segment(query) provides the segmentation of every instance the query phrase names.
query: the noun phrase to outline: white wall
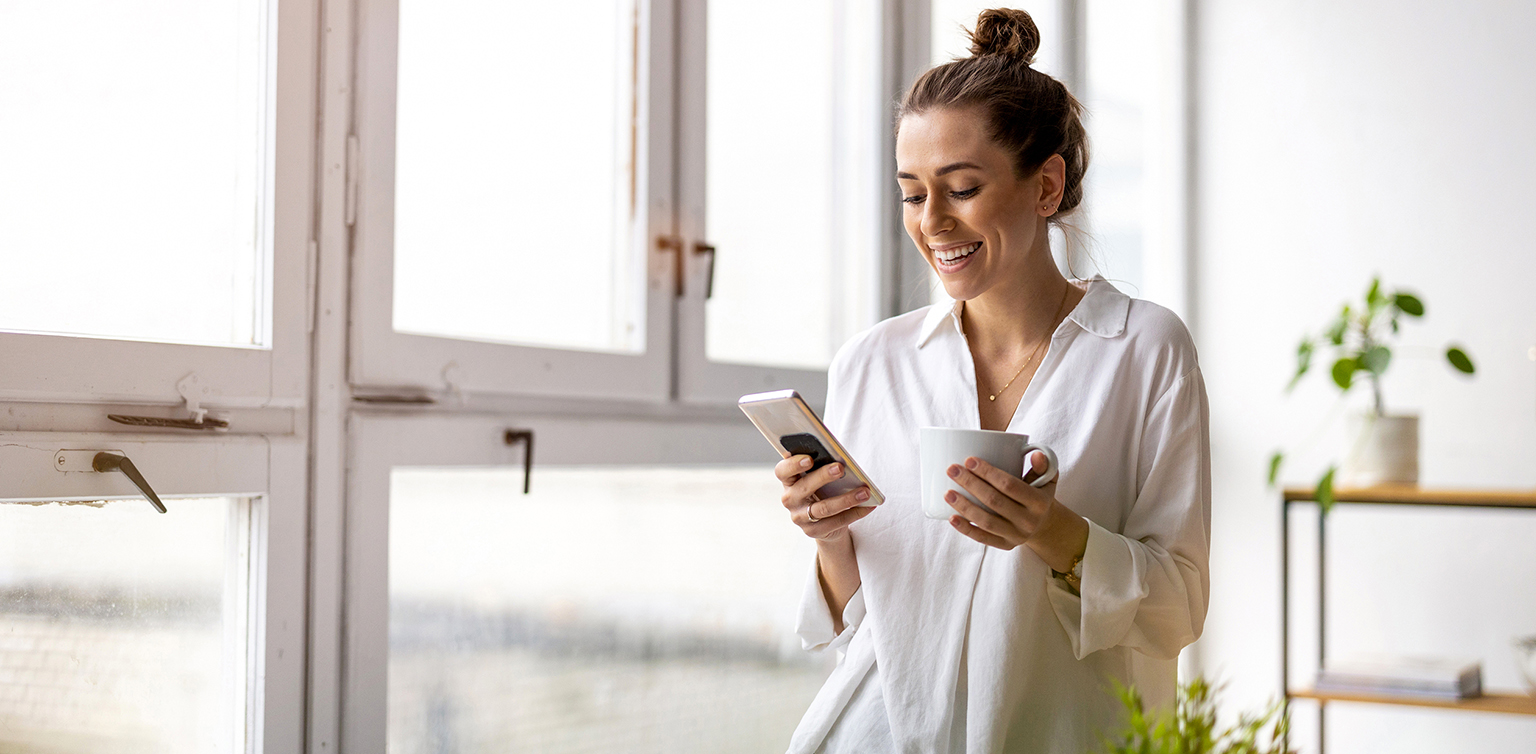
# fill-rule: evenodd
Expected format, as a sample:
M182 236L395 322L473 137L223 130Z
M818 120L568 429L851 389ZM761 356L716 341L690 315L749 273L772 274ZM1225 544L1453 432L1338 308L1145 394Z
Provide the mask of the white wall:
M1264 484L1265 458L1277 446L1300 450L1285 476L1309 483L1343 442L1339 406L1324 374L1313 374L1290 398L1282 395L1299 337L1322 326L1342 301L1360 296L1373 273L1422 295L1429 313L1423 324L1409 324L1385 386L1388 408L1422 413L1421 479L1428 486L1536 488L1536 365L1528 354L1536 342L1536 85L1529 30L1536 26L1536 4L1510 1L1290 0L1283 2L1197 1L1197 130L1196 331L1211 401L1215 493L1212 609L1197 656L1206 673L1228 680L1228 709L1257 707L1278 691L1278 499ZM1330 517L1330 653L1372 650L1467 655L1482 658L1489 687L1518 688L1509 638L1536 632L1536 514L1430 513L1352 509ZM1331 751L1529 752L1536 737L1536 718L1335 705L1328 718ZM1294 593L1293 679L1311 677L1314 573L1303 556ZM1465 344L1480 368L1471 382L1454 376L1434 352L1452 339ZM1313 553L1315 517L1293 526L1294 553ZM1313 714L1301 704L1298 743L1313 751Z

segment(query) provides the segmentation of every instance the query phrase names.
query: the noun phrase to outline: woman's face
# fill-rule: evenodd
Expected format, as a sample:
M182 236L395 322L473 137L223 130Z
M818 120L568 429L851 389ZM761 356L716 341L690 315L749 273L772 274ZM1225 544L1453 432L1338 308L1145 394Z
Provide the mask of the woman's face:
M1014 172L1012 155L989 138L983 113L973 109L938 109L903 117L896 142L897 179L902 193L904 228L938 275L950 297L969 301L1001 283L1023 280L1033 265L1049 259L1047 220L1060 200L1064 163L1056 156L1033 175L1019 179Z

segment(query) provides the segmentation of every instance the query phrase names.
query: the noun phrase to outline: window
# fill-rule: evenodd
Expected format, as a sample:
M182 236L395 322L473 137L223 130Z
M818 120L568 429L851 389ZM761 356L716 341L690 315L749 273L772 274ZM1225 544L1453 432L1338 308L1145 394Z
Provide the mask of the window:
M844 340L886 316L879 299L883 187L889 173L881 135L888 126L890 95L884 88L881 4L869 0L805 1L768 6L729 2L684 2L681 59L680 186L683 235L694 237L679 311L679 394L688 402L729 404L742 394L785 387L797 389L814 404L824 398L824 370Z
M9 637L0 655L0 749L67 751L294 751L302 748L306 670L306 452L301 436L307 399L310 236L314 207L318 5L310 0L159 0L131 5L75 0L55 3L9 3L0 9L0 134L1 251L8 283L0 314L0 532L0 616ZM128 457L169 508L157 513L122 472L93 470L90 461L100 452Z
M305 659L305 517L302 443L280 438L226 437L216 442L190 437L142 437L129 434L4 432L0 442L0 580L0 746L27 751L44 743L69 752L126 751L287 751L300 746ZM124 473L91 471L91 461L99 451L127 457L162 500L168 512L157 512Z
M409 416L369 412L355 417L348 497L347 701L344 739L370 750L415 751L425 743L452 741L464 751L611 751L618 744L635 751L721 751L726 742L752 750L785 741L828 669L801 651L792 633L794 610L815 547L786 521L762 439L732 423L478 415ZM504 441L509 428L534 431L538 448L530 494L524 495L523 445Z
M826 676L823 663L801 651L793 636L792 610L815 547L774 506L777 484L762 466L556 466L543 464L531 495L524 495L521 469L395 467L390 476L389 751L421 751L448 740L467 752L750 751L780 748Z
M160 516L145 499L0 504L0 634L6 638L0 650L0 739L8 750L34 750L67 739L85 751L240 752L246 739L247 651L252 500L232 499L171 499L175 515Z
M394 211L394 327L398 332L601 352L645 352L645 253L636 247L637 173L636 8L632 0L551 4L408 0L400 8ZM581 54L570 54L569 25L580 23Z
M286 28L277 23L277 0L222 0L210 4L164 0L132 6L83 0L66 3L11 5L0 11L0 95L8 104L0 114L0 131L7 135L6 169L0 172L0 200L7 208L0 230L9 279L18 281L0 303L0 350L11 356L0 363L0 399L179 403L176 383L195 370L211 397L238 405L296 404L304 381L306 266L311 169L307 137L313 130L312 79L297 63L315 44L296 19L301 0L285 0L295 10ZM274 108L276 96L293 96L295 107ZM94 370L101 362L120 366L115 370Z
M1053 229L1051 243L1060 268L1070 279L1102 274L1126 294L1155 301L1185 313L1183 198L1185 175L1182 4L1171 0L1147 3L1116 0L1044 0L1012 5L1028 11L1041 31L1042 43L1034 67L1063 81L1084 106L1091 151L1083 204L1073 217L1069 234ZM932 62L936 64L969 55L965 30L973 28L978 14L995 4L968 0L932 0ZM947 300L935 279L931 280L934 300Z
M447 392L665 401L670 394L672 251L657 242L672 233L670 28L632 0L592 0L554 5L476 1L363 1L358 63L358 148L352 176L358 184L353 297L352 382L360 386L433 395Z

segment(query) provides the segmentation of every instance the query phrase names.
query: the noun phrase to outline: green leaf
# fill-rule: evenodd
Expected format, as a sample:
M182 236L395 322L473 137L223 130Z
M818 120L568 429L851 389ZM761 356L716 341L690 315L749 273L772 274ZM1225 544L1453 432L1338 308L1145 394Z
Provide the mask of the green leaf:
M1372 347L1362 354L1359 361L1360 367L1379 377L1384 373L1390 363L1392 354L1390 350L1384 346L1377 345Z
M1346 357L1336 361L1332 367L1331 372L1334 382L1343 390L1347 391L1352 386L1352 374L1361 367L1354 359Z
M1424 313L1424 305L1417 297L1409 294L1399 292L1394 295L1393 302L1397 309L1408 315L1415 317L1421 317Z
M1369 312L1373 312L1387 302L1380 292L1380 281L1379 276L1373 278L1371 285L1366 296L1367 307Z
M1320 506L1322 515L1326 516L1335 503L1334 488L1334 479L1336 467L1330 466L1328 470L1319 481L1314 496Z
M1475 368L1469 356L1460 347L1449 347L1446 352L1446 357L1452 366L1463 373L1467 374L1471 374L1475 373Z
M1289 393L1294 387L1309 369L1314 349L1314 345L1310 339L1304 339L1298 347L1297 356L1298 365L1295 374L1285 390Z
M1271 488L1274 486L1283 461L1283 454L1279 451L1274 452L1269 461L1268 484Z
M1330 327L1326 332L1325 335L1332 344L1336 346L1343 345L1344 337L1348 327L1350 309L1347 304L1338 318Z

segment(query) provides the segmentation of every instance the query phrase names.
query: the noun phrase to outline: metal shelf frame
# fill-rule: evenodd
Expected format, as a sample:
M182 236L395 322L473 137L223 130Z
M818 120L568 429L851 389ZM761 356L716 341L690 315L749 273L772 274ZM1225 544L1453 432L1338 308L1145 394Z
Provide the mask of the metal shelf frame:
M1326 754L1326 709L1329 701L1341 701L1428 707L1474 711L1536 715L1536 697L1523 697L1511 694L1487 694L1480 698L1460 701L1430 701L1369 694L1332 694L1292 688L1290 684L1290 541L1289 520L1292 504L1316 502L1314 488L1287 487L1281 494L1281 689L1287 713L1292 698L1312 699L1318 702L1318 754ZM1500 491L1427 489L1412 485L1384 485L1373 487L1335 490L1335 505L1388 505L1393 506L1536 510L1536 491ZM1322 668L1326 659L1327 557L1327 515L1318 515L1317 561L1318 565L1317 610L1318 667Z

